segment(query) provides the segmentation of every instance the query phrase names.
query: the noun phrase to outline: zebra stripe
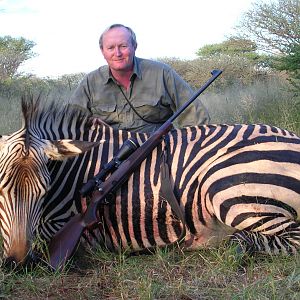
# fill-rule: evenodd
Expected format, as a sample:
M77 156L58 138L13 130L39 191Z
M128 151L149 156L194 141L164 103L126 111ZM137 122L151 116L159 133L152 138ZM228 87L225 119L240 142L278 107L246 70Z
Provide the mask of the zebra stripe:
M169 137L170 141L168 156L171 160L172 173L175 183L175 193L181 200L181 204L184 208L188 226L191 233L196 236L208 222L215 222L219 221L237 230L249 230L270 235L278 233L290 226L298 216L299 198L299 139L292 133L269 126L263 125L243 125L223 126L210 126L194 127L172 132ZM124 214L126 222L116 226L120 214L111 207L107 208L108 212L101 212L105 217L104 223L108 223L106 231L115 249L130 246L134 249L142 249L149 246L167 244L173 241L168 235L167 227L171 237L179 237L180 229L173 224L166 226L168 213L166 203L159 202L160 212L158 218L161 222L157 222L157 233L161 237L153 238L155 230L151 216L155 208L151 200L140 198L140 202L134 201L135 205L146 204L152 205L149 211L135 207L137 214L131 209ZM116 205L116 210L124 210L132 203L123 197ZM135 231L131 230L129 236L136 239L124 239L124 232L129 232L127 217L133 217L132 224ZM142 169L146 177L151 178L158 174L152 171L152 177ZM140 232L146 232L145 225L149 226L147 235L141 236ZM148 159L149 167L144 168L150 170L151 163ZM145 186L154 186L150 183L145 183ZM140 224L140 219L144 219L144 223ZM153 153L157 158L160 155ZM274 137L274 132L279 133Z
M285 252L295 252L299 245L300 232L299 225L300 195L300 139L294 133L275 127L262 124L253 124L247 125L238 124L234 125L209 125L172 130L110 200L112 205L102 205L99 209L99 224L85 233L86 239L93 245L97 243L113 252L122 249L141 250L155 246L163 246L176 242L184 228L161 193L161 166L164 159L169 166L174 193L185 215L187 231L185 248L193 249L209 245L216 245L222 240L231 236L249 248L270 253ZM74 111L71 107L58 110L53 106L48 109L38 104L24 105L23 110L25 125L21 130L9 136L2 137L0 144L0 205L1 223L5 252L9 255L13 233L11 229L15 213L15 206L19 209L19 222L28 223L32 234L38 233L48 241L70 218L73 214L85 210L79 191L81 185L99 171L116 153L126 139L133 136L141 144L147 139L148 135L115 130L105 125L94 126L88 122L86 115ZM56 159L64 155L70 156L80 152L78 143L66 140L82 141L90 150L70 159L61 161ZM23 182L17 196L12 191L18 189L18 181ZM23 199L28 199L28 208L22 207ZM96 142L101 144L92 148L90 142ZM11 178L6 177L7 170L11 170ZM27 157L27 165L19 163ZM28 237L26 243L33 237Z

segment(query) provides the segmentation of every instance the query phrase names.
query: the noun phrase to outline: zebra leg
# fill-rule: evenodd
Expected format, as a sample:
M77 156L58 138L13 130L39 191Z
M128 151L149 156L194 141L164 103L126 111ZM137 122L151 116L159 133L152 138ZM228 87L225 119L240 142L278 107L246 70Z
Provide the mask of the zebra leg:
M294 221L286 219L288 226L280 229L280 227L274 228L275 232L271 234L266 231L249 231L243 230L235 232L232 237L231 242L238 242L238 252L246 253L251 255L252 253L256 252L272 254L277 254L281 253L288 254L295 254L300 248L300 224Z

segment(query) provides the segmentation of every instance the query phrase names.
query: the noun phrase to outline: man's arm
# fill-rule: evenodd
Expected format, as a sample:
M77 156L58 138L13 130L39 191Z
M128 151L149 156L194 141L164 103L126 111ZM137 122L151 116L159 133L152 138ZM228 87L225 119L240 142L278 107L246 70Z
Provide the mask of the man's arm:
M88 77L86 76L85 76L73 93L69 100L69 104L77 107L81 109L85 109L89 110L92 115L91 108L91 95L90 90Z

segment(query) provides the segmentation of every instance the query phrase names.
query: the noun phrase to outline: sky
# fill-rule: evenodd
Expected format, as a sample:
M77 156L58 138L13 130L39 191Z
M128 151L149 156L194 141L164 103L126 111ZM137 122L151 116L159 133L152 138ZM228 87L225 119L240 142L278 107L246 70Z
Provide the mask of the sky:
M234 28L245 12L251 9L253 0L138 0L85 0L81 1L73 0L0 0L0 36L10 35L14 38L23 37L36 43L33 49L37 56L25 62L18 71L34 74L39 77L58 77L64 75L82 72L86 73L94 70L106 63L101 54L98 43L100 35L109 25L116 23L121 23L132 28L136 33L138 45L136 56L153 59L157 58L170 57L182 59L194 59L198 49L208 44L220 43L228 38L234 32Z

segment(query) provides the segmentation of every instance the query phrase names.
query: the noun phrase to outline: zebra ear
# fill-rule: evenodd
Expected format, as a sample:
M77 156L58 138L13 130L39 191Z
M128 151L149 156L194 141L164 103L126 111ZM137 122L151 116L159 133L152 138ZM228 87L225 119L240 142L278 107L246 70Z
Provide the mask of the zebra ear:
M0 135L0 151L2 149L4 144L6 140L6 136L4 136Z
M46 146L44 150L49 159L56 160L61 160L72 157L76 156L85 152L88 151L94 147L98 146L99 144L104 142L104 140L96 141L98 142L79 141L66 139L50 141L48 139L46 142Z

